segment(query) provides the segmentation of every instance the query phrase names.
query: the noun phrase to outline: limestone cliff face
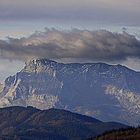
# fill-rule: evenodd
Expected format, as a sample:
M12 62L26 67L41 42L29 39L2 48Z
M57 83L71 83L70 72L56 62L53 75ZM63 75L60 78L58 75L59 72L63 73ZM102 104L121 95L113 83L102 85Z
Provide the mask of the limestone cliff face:
M1 82L0 85L0 92L2 92L2 91L4 87L4 86Z
M96 117L105 121L118 121L127 123L136 124L140 122L140 85L139 87L140 79L140 73L129 69L123 66L119 65L109 65L102 63L95 63L77 64L79 63L67 64L57 63L57 62L45 59L39 59L27 62L25 66L20 72L13 76L8 77L5 81L4 86L1 91L0 102L0 107L11 106L18 106L16 105L25 106L32 106L36 107L40 109L46 109L54 107L66 109L88 115Z

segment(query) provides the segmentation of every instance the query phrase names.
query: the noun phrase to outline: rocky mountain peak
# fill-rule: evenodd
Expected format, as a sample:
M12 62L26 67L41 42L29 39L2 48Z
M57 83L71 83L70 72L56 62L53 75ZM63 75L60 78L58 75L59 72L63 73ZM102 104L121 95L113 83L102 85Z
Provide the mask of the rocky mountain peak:
M5 81L4 87L1 92L0 101L0 107L20 105L21 106L33 106L42 109L52 108L53 107L66 109L88 115L96 117L106 121L111 120L115 120L126 123L137 124L140 120L140 112L137 110L140 110L140 85L139 87L140 79L140 72L136 72L125 67L120 65L110 65L103 63L83 63L85 64L75 63L67 64L59 63L46 59L35 59L37 60L32 60L26 63L25 67L18 73L16 75L8 77Z
M51 68L56 65L56 62L48 59L34 59L32 60L31 60L25 63L25 66L23 70L25 72L41 72L46 71L46 70Z

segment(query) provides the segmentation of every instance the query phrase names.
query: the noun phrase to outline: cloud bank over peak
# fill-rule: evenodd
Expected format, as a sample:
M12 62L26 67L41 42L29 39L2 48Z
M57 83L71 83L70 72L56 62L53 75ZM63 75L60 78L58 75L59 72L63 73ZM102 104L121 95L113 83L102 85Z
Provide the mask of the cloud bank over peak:
M27 38L16 39L14 38L8 38L7 41L1 40L0 41L0 58L3 58L17 60L22 60L24 61L30 59L37 58L60 59L73 59L77 60L79 59L93 61L106 61L110 62L117 61L124 61L129 58L135 58L139 59L140 57L140 40L136 39L135 36L129 34L125 32L121 33L115 33L104 30L95 31L83 30L76 29L68 30L59 30L52 28L54 29L47 29L46 28L44 32L36 32Z

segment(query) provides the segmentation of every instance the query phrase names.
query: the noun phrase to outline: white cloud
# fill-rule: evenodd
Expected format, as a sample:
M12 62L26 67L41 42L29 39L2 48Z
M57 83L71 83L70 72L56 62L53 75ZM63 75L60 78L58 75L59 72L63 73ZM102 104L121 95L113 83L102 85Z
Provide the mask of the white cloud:
M67 31L62 31L55 29L47 29L46 31L42 32L37 32L30 36L31 37L18 39L9 38L8 42L0 40L0 57L3 58L13 59L18 60L22 60L34 58L39 58L60 59L70 59L68 58L77 59L82 59L94 61L123 61L130 57L133 58L140 58L140 41L133 36L125 32L123 33L113 33L105 30L95 31L83 30L75 29Z
M20 61L12 61L8 60L0 59L0 83L4 81L6 77L7 78L9 76L13 75L22 69L24 65L24 63Z

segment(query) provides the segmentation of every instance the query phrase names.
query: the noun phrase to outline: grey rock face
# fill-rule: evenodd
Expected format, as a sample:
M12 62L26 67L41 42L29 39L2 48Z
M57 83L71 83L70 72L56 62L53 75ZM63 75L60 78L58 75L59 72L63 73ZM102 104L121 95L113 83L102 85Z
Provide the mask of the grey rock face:
M134 124L139 124L140 120L140 85L139 87L140 79L140 73L129 69L123 66L119 65L109 65L102 63L95 63L77 64L79 63L67 64L57 63L57 62L45 59L38 60L33 60L27 63L24 68L20 72L13 76L9 77L5 80L5 85L1 93L0 100L0 105L1 107L18 105L23 106L32 106L36 107L40 109L46 109L54 107L66 109L95 117L104 121L117 121L125 123Z

